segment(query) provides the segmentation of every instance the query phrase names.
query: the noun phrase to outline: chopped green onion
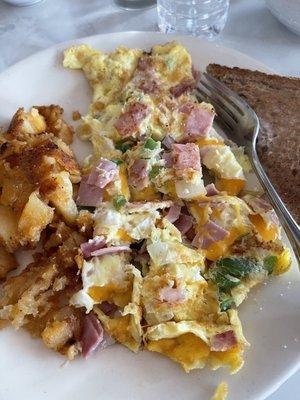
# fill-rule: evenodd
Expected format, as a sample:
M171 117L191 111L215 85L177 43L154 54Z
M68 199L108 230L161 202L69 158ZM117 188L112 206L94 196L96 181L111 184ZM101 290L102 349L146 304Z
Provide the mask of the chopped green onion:
M263 262L263 266L268 272L268 274L272 274L273 271L277 263L278 259L276 256L271 255L266 257L265 257Z
M234 299L229 295L225 293L221 293L219 297L220 306L220 310L223 311L225 311L231 308L236 305L235 304Z
M221 258L217 263L217 268L224 274L229 274L237 278L242 278L247 276L252 272L257 269L257 266L255 262L248 258Z
M226 292L240 284L240 279L237 278L228 274L224 274L217 270L212 272L212 281L217 285L220 290Z
M121 151L123 153L124 153L132 147L132 142L130 141L126 141L124 142L117 142L115 146L116 148L117 149Z
M175 60L173 59L167 59L166 62L168 68L171 72L174 68L175 64Z
M84 210L88 211L92 213L94 212L96 207L90 206L78 206L78 210L80 211Z
M149 173L149 178L152 179L156 177L159 173L161 168L159 165L154 165Z
M117 166L118 164L118 166L122 164L124 162L120 159L114 159L110 161L114 162Z
M158 143L153 139L152 138L148 138L145 143L144 146L146 149L153 150L157 148L158 147Z
M126 204L126 200L124 196L122 195L119 195L115 196L113 200L113 204L116 209L117 210L118 210L123 206Z

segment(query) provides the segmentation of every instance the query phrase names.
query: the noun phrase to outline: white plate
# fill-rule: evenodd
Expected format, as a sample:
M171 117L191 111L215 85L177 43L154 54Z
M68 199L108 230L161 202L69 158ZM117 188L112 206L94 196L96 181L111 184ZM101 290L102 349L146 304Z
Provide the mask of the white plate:
M264 399L289 377L300 366L300 327L299 308L300 276L295 259L293 267L289 273L281 277L272 279L267 285L253 290L247 301L240 308L240 314L244 329L245 336L252 345L245 353L245 367L236 375L230 376L226 370L211 371L207 369L194 371L187 374L177 365L168 359L155 353L140 352L137 356L118 344L98 353L86 361L80 358L63 366L65 359L45 347L40 340L32 340L26 332L15 332L11 329L1 330L0 349L0 400L14 400L18 398L34 400L81 400L85 398L91 400L101 399L108 400L148 400L152 399L167 400L205 400L209 399L216 385L222 380L228 381L230 390L230 400L257 400ZM32 105L55 103L63 106L70 121L71 111L78 110L84 114L90 101L91 92L82 74L78 71L64 70L61 65L63 49L69 46L71 41L51 48L20 62L0 75L0 122L2 126L8 122L17 108L21 106L28 107ZM173 36L186 46L192 55L196 67L203 69L209 62L269 71L264 65L238 52L196 38ZM154 44L170 41L172 36L155 33L123 32L86 38L72 43L87 43L101 50L110 51L119 45L134 47L149 48ZM83 156L82 146L79 152Z
M266 5L274 16L276 18L289 29L300 36L300 4L299 0L265 0Z

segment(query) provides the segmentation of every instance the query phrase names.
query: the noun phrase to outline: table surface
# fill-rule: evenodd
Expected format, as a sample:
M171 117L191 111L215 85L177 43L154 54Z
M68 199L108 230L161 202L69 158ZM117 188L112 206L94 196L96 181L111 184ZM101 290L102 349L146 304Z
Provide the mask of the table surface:
M20 60L40 50L62 41L103 33L131 30L153 31L158 30L155 8L139 11L125 11L115 6L111 0L47 0L34 6L22 8L14 7L0 1L0 71ZM231 0L229 15L226 27L217 42L221 44L241 51L259 60L277 72L284 75L300 76L300 37L289 31L274 18L266 7L263 0ZM300 371L292 377L276 392L267 400L294 400L299 390Z

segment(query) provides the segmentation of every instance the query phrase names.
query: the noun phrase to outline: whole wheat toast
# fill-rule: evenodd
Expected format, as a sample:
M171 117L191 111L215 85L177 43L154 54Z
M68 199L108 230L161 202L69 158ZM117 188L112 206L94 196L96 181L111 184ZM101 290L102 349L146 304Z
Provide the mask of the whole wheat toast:
M209 64L206 71L224 83L244 99L255 111L259 117L261 126L257 146L259 157L271 181L297 222L300 223L300 99L300 79L268 74L235 67L231 68L215 64Z

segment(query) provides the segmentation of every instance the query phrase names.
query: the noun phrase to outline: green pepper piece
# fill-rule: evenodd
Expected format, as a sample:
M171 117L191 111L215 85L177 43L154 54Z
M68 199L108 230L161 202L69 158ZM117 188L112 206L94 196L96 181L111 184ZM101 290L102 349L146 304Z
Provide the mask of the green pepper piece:
M217 270L212 272L212 281L218 286L220 290L226 292L240 284L240 279L237 278L228 274L224 274Z
M149 178L152 179L156 177L159 173L161 168L159 165L155 165L155 167L154 165L149 173Z
M224 274L229 274L237 278L242 278L247 276L253 271L258 268L255 262L248 258L222 258L217 262L217 266L220 271Z
M225 311L232 308L235 304L234 299L229 295L225 293L221 293L219 299L220 305L220 309L221 311Z
M114 162L117 166L118 166L122 164L124 162L120 159L114 159L110 161Z
M121 151L123 153L124 153L129 149L132 147L132 142L130 141L121 142L123 141L119 142L117 142L115 146L116 148L117 149Z
M124 196L122 195L119 195L115 196L113 200L113 204L116 209L117 210L118 210L123 206L126 204L126 200Z
M153 139L152 138L148 138L144 144L144 148L151 150L153 150L157 148L158 147L158 143Z
M168 68L171 72L174 68L175 64L175 60L173 59L167 59L166 62Z
M266 257L265 256L263 263L263 268L267 270L268 274L272 274L273 271L276 265L278 260L277 256L271 255Z

